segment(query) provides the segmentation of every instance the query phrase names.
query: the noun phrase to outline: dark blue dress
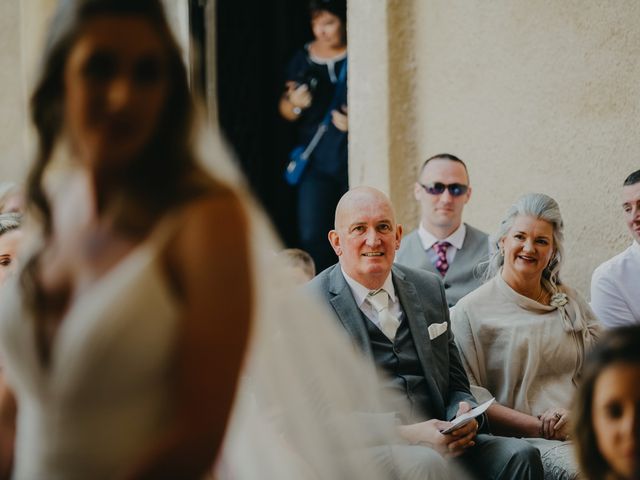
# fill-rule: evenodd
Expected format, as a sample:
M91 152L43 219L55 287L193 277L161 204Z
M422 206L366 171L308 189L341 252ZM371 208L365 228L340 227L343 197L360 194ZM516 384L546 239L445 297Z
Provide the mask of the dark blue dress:
M309 252L315 261L317 270L321 271L337 262L337 259L327 239L328 232L333 228L335 208L340 198L348 189L348 133L339 131L331 122L327 130L313 152L310 161L298 187L298 204L297 209L300 243L301 248ZM296 145L307 145L316 132L319 125L326 114L334 96L338 77L346 61L346 54L329 60L310 59L308 45L296 52L288 66L286 72L286 80L308 85L313 98L310 108L304 109L296 121L297 133ZM345 88L338 102L340 106L347 104L347 93Z

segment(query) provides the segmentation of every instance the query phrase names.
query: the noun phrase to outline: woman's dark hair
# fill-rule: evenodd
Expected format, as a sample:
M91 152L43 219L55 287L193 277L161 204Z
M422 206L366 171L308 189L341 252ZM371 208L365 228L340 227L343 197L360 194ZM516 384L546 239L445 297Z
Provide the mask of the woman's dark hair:
M166 102L154 136L145 149L130 167L121 186L125 194L134 198L151 213L159 213L175 202L181 178L194 169L194 162L190 147L190 136L194 112L191 96L188 87L186 72L179 49L169 29L161 3L157 0L62 0L51 24L39 77L31 99L31 116L38 135L38 150L35 163L28 178L27 189L27 199L40 215L47 234L51 226L49 207L43 191L42 178L64 124L64 91L63 74L68 56L87 21L103 15L141 16L150 23L165 45L168 61L169 90Z
M640 365L640 326L630 326L610 330L601 338L598 344L588 355L579 385L574 398L572 413L574 418L573 425L573 436L577 452L577 456L581 471L590 480L604 480L610 472L610 467L598 449L596 437L592 419L592 409L595 384L600 374L605 368L618 363L636 364Z
M324 11L328 12L338 17L341 21L341 35L343 44L347 44L347 36L346 32L347 24L347 15L346 0L310 0L308 6L311 19L320 13Z
M322 11L326 11L333 14L340 18L343 24L346 25L347 17L346 0L309 0L309 11L312 17L316 14Z
M126 200L126 209L115 213L115 225L127 233L140 234L146 232L163 212L202 191L200 178L191 147L191 135L194 118L194 106L188 86L187 74L179 48L171 33L160 0L61 0L51 24L39 75L31 100L31 117L38 134L38 150L27 184L27 202L42 223L45 240L51 235L52 225L50 207L44 191L43 177L65 124L64 113L65 90L63 76L68 56L88 21L103 16L138 16L149 22L164 44L168 62L169 92L154 134L144 149L130 165L118 186L120 195ZM36 312L43 306L43 295L34 279L39 255L35 255L26 265L22 277L24 287ZM43 325L38 325L37 341L44 363L48 356ZM138 218L130 218L133 209Z

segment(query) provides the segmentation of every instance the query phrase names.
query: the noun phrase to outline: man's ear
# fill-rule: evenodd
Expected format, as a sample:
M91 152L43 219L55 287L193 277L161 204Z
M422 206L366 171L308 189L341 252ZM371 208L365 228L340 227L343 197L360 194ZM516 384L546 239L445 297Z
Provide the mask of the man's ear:
M328 239L333 249L337 256L341 256L342 252L342 250L340 244L340 238L338 232L334 230L331 230L328 234Z
M472 191L472 187L470 186L469 186L467 191L465 195L466 195L465 205L468 202L471 196Z
M400 246L403 232L403 228L401 224L397 224L396 227L396 250L398 250Z
M417 182L415 182L414 185L414 198L418 201L420 201L420 193L424 191L421 185Z

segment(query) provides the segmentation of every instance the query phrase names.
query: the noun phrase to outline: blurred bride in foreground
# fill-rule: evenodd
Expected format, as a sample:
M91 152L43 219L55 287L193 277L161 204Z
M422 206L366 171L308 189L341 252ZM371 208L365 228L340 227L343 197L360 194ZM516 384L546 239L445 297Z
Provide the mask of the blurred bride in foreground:
M223 149L194 122L194 110L180 53L168 27L159 0L62 0L54 18L31 105L31 117L38 134L38 151L27 185L28 213L40 229L29 232L31 241L20 271L5 289L0 304L0 349L8 386L0 391L1 463L4 475L20 479L201 478L219 455L226 425L230 422L219 476L235 478L386 478L366 457L366 447L391 442L395 433L371 420L379 406L374 375L357 357L333 324L318 307L286 288L288 280L275 271L272 252L280 248L261 212L250 201ZM198 165L197 157L215 168L215 178ZM358 421L361 412L367 413L368 422Z
M10 389L2 393L6 397L14 395L18 405L13 469L15 478L82 478L194 476L206 470L223 436L248 335L252 293L248 262L247 223L243 205L233 190L205 174L195 163L191 142L193 111L181 57L157 1L62 1L54 19L31 104L31 114L39 139L37 156L27 184L27 201L40 228L38 245L29 252L16 293L4 296L1 330L2 353Z

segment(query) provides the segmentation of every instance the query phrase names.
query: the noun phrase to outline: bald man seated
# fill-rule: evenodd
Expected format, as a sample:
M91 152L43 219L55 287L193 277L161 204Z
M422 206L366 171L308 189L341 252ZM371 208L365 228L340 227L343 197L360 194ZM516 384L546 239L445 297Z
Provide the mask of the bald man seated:
M380 463L397 472L400 478L456 478L449 475L450 459L465 469L473 479L543 479L543 472L539 452L524 440L489 435L487 420L483 415L448 434L441 433L454 418L476 406L450 327L448 308L442 281L436 274L395 264L394 259L402 237L402 227L396 223L393 207L385 194L371 187L359 187L349 191L341 199L335 212L335 229L329 232L329 240L340 262L321 273L307 285L311 293L327 303L356 346L386 375L381 375L380 389L396 392L398 400L393 412L398 420L398 432L407 443L379 449Z

